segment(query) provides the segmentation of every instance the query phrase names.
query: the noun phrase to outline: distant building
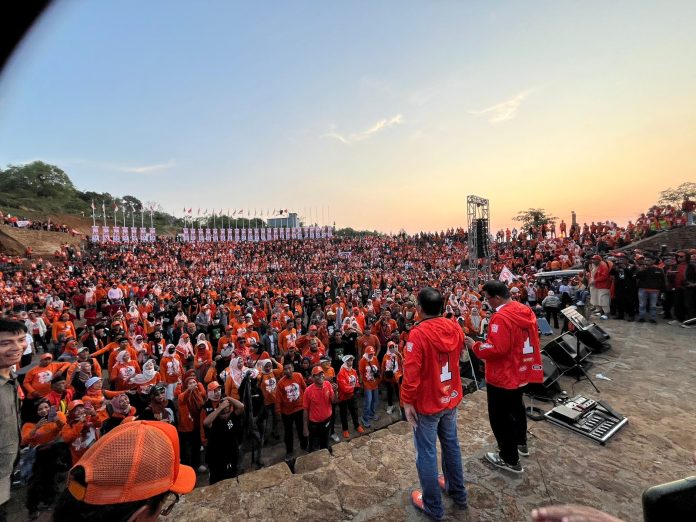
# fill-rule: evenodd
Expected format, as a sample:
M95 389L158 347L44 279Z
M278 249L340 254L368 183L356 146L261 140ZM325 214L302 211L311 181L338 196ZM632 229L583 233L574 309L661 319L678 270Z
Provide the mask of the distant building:
M299 225L297 213L289 213L288 217L268 218L267 221L268 226L274 228L282 227L297 228Z

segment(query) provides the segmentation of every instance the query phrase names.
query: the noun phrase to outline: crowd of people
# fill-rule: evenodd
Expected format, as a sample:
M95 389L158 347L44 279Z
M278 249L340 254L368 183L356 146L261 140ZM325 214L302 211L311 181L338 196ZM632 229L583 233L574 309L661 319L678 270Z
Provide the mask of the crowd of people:
M25 259L0 277L0 296L3 320L18 321L27 332L27 344L19 369L23 452L17 481L28 483L27 507L32 517L54 503L57 473L75 464L98 439L123 424L144 419L170 424L179 434L181 463L207 474L211 484L240 472L241 452L248 451L257 467L265 464L263 448L282 437L287 460L302 452L324 447L367 431L379 417L406 418L401 387L410 333L420 318L416 297L420 289L429 285L442 291L445 318L471 339L485 340L493 310L482 287L469 281L467 235L461 228L442 233L253 243L182 243L164 237L151 244L87 244L82 252L66 245L54 259ZM658 299L665 319L683 322L696 315L696 251L618 252L622 236L606 223L559 233L530 231L493 242L491 263L495 277L506 267L514 276L506 281L511 300L558 324L558 311L570 304L591 307L599 317L656 322ZM535 277L539 272L580 267L577 275L551 280ZM482 354L471 346L471 378L483 381ZM500 457L508 458L507 442Z
M33 220L25 217L14 215L0 211L0 223L9 226L31 230L36 230L51 231L65 233L69 233L74 236L79 234L79 233L67 225L53 222L49 219L44 221L40 220Z

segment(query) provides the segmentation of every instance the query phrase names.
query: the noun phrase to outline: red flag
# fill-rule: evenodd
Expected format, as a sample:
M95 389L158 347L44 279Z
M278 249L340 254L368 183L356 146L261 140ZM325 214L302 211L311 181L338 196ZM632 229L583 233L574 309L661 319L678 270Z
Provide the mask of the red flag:
M188 214L191 214L192 212L192 208L189 208L188 210Z

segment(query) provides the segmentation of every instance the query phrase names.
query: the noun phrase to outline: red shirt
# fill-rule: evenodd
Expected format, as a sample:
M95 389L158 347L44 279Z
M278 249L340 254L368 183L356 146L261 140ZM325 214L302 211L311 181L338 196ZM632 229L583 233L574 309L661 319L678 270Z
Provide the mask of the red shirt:
M321 388L312 383L305 391L303 398L303 407L307 412L309 421L314 422L322 422L328 419L332 414L332 401L334 394L332 384L325 380Z
M276 401L276 411L284 415L290 415L303 409L303 400L306 384L301 374L297 373L293 373L291 378L284 376L278 381L275 397Z

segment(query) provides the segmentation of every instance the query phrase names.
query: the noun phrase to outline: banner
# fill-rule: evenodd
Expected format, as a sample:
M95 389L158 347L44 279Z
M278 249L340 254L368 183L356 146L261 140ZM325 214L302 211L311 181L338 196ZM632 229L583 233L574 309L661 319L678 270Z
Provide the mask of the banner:
M182 236L183 242L188 243L189 241L189 230L186 226L185 228L184 226Z
M20 221L16 221L16 223L17 227L22 228L26 228L32 225L32 221L28 220L22 220Z
M103 226L102 229L102 241L105 242L109 242L110 240L110 235L109 226Z
M205 240L206 242L210 242L212 239L211 233L211 229L206 227L205 232Z
M258 242L260 238L260 232L258 228L256 229L254 229L254 241Z
M113 232L112 239L114 242L120 242L120 227L118 226L114 226L113 228Z
M132 225L130 234L132 242L133 241L136 242L138 241L138 228Z
M145 227L141 227L140 230L140 241L143 242L148 242L149 240L149 238L147 230Z
M91 229L91 241L94 242L99 242L99 226L92 226Z
M219 238L218 230L217 228L213 228L212 231L212 241L214 242L218 242Z
M150 242L154 242L156 239L156 231L155 227L150 227L149 230L149 234L148 241Z
M198 228L197 231L197 241L199 242L203 242L204 240L204 236L203 238L204 232L202 228Z
M237 242L239 242L241 238L241 234L239 229L235 229L234 234L234 240Z

